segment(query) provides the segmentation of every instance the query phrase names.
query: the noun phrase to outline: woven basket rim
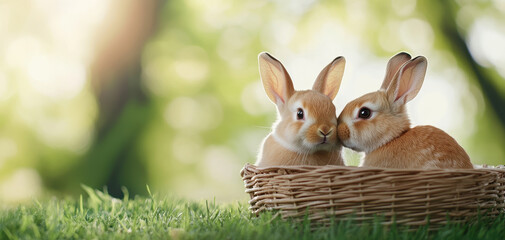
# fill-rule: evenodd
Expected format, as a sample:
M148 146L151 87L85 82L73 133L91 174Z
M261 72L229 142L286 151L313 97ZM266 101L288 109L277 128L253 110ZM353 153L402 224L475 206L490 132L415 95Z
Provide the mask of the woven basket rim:
M249 170L254 170L262 172L266 172L280 170L292 170L290 171L303 170L307 171L314 170L322 170L320 171L328 170L332 170L339 169L343 170L364 171L369 171L376 172L378 171L386 173L391 172L389 173L408 172L413 174L420 173L443 173L441 172L450 173L479 173L492 171L493 172L500 172L505 173L505 168L503 165L495 166L490 166L482 167L471 169L420 169L408 168L404 169L388 168L367 167L349 166L327 165L322 166L312 165L301 165L277 166L259 167L253 164L246 163L240 172L241 176L243 177L246 169Z

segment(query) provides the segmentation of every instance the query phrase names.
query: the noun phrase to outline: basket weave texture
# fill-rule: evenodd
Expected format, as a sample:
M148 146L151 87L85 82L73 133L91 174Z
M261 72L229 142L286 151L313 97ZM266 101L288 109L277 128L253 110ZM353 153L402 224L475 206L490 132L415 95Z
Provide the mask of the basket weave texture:
M447 223L448 219L452 222L465 222L480 214L493 217L505 211L505 169L497 168L487 168L464 170L435 169L431 170L409 169L391 169L331 166L292 166L260 168L246 163L241 173L246 188L245 192L250 194L250 210L257 215L266 210L277 210L281 217L302 220L308 217L312 224L327 225L333 220L343 219L351 215L355 221L372 220L378 215L383 216L385 225L395 223L413 226L425 225L429 222L431 227Z

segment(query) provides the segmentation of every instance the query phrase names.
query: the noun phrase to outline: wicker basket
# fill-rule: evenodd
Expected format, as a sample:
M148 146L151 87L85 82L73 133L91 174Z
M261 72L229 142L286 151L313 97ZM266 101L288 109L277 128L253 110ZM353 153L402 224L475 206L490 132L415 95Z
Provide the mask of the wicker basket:
M360 222L373 219L378 215L383 216L385 226L395 223L413 226L418 226L430 223L430 227L435 227L449 222L465 222L480 214L493 217L503 212L505 207L505 168L486 168L467 170L450 170L446 169L430 170L365 168L336 166L293 166L260 168L247 163L241 172L246 190L250 195L250 210L257 215L266 210L277 210L281 217L302 220L307 217L315 225L329 225L332 219L344 219L349 216Z

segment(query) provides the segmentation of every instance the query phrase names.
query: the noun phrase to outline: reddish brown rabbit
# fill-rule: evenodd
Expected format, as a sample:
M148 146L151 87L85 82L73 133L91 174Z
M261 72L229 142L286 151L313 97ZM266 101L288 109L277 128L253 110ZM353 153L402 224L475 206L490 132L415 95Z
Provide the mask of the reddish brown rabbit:
M277 105L278 115L278 120L273 124L272 131L264 140L256 164L258 166L305 165L343 165L341 154L341 145L338 141L336 128L337 122L335 107L332 102L338 92L344 71L345 61L344 57L339 57L334 60L321 71L315 82L312 90L296 91L293 86L292 80L283 65L276 59L264 51L259 56L259 66L262 82L266 92L271 101Z
M354 100L347 104L338 119L338 135L343 145L356 151L365 152L365 157L360 165L367 167L400 168L421 168L425 169L434 168L474 168L466 152L453 138L443 131L432 126L419 126L412 128L407 114L405 104L416 96L422 85L427 67L427 61L425 57L421 56L412 59L408 53L399 53L390 59L386 72L386 76L379 90L365 95Z

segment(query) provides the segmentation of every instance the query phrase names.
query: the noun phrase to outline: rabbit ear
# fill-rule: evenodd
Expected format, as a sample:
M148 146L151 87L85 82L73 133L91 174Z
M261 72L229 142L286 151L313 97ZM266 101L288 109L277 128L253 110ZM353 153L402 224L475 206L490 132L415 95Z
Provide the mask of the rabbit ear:
M326 95L332 99L334 99L337 94L339 90L344 72L346 62L344 57L340 56L335 59L322 70L318 76L314 84L312 89Z
M381 89L385 90L386 89L387 89L393 78L400 68L405 63L411 59L411 57L408 53L402 52L400 52L391 58L388 63L385 77L381 86Z
M260 74L263 85L266 92L271 101L277 105L285 103L289 97L291 97L295 92L292 81L289 75L280 61L279 61L266 52L261 52L258 57Z
M424 80L425 75L427 67L427 62L426 58L422 56L419 56L405 63L396 74L390 84L386 90L389 102L396 105L402 105L411 100L416 96L420 89Z

